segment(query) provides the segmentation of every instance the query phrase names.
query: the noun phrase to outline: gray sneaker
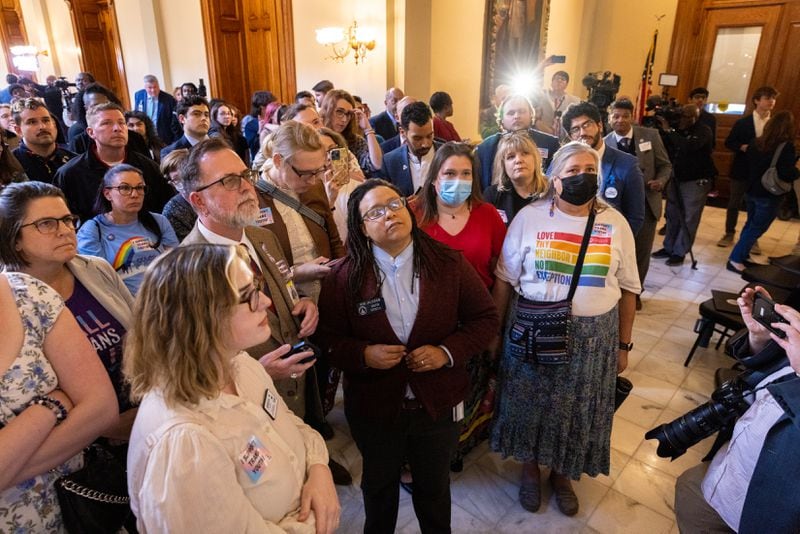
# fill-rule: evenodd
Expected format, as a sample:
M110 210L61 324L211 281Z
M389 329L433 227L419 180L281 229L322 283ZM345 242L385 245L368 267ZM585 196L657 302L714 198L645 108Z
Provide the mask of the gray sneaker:
M733 243L734 237L734 233L725 233L721 239L717 242L717 246L720 247L728 247L732 245Z

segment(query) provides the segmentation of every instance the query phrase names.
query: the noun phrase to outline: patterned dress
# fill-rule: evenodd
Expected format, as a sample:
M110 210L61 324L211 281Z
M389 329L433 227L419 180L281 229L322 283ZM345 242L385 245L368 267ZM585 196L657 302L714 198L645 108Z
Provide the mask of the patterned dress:
M44 340L64 307L63 301L55 291L41 281L22 273L6 273L19 311L24 330L24 339L20 353L8 369L0 377L0 425L8 424L15 416L23 411L34 397L47 394L57 388L58 383L57 376L42 350ZM78 454L60 466L0 492L0 532L27 533L64 532L54 484L55 480L82 467L82 454Z

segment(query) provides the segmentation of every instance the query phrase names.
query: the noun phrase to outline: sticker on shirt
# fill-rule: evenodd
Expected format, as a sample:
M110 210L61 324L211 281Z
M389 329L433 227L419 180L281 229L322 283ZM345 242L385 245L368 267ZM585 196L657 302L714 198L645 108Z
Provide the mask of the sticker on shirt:
M277 395L272 392L271 390L267 389L265 394L265 398L263 402L263 408L266 413L274 420L276 419L278 406L278 400Z
M539 152L542 159L545 160L548 158L549 154L549 149L547 148L538 147Z
M613 199L617 198L618 194L618 191L615 187L611 186L605 189L604 196L609 199Z
M536 245L534 253L534 262L535 274L537 281L554 283L565 286L570 286L583 236L583 232L577 233L554 231L541 231L536 233ZM611 239L613 227L609 224L595 222L585 257L578 285L592 287L605 287L606 279L611 261Z
M112 265L123 280L145 271L149 265L155 258L159 256L160 252L152 248L151 244L148 238L143 236L135 236L128 239L121 244L113 260Z
M506 210L497 209L497 211L500 216L500 217L503 222L503 223L508 224L508 217L505 211Z
M359 302L357 305L357 312L359 316L366 316L386 309L385 300L381 297L377 297L366 301Z
M648 141L641 141L638 146L638 150L641 152L652 150L652 143Z
M239 455L239 459L240 465L253 483L257 482L261 478L272 459L272 456L260 440L255 436L251 436L246 446Z
M260 208L258 217L256 221L256 225L263 227L274 223L274 220L271 208L269 207Z

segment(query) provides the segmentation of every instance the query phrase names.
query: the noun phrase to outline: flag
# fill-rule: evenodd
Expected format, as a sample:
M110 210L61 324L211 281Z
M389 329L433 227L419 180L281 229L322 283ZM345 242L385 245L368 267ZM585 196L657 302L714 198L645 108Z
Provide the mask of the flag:
M657 28L654 32L652 41L648 52L646 58L638 93L635 114L635 118L639 123L644 115L647 99L652 94L653 72L657 42L658 31Z

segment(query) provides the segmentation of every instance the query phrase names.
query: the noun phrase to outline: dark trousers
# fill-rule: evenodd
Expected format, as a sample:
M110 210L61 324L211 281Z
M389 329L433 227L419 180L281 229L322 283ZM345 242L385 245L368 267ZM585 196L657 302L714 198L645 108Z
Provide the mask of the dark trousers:
M644 283L650 264L651 253L657 227L658 219L654 217L649 206L645 206L645 216L643 224L639 231L635 237L635 243L636 259L640 282L643 290L644 288Z
M692 534L696 533L713 534L733 533L733 531L718 514L707 502L702 494L701 485L703 479L708 468L708 464L704 463L687 470L676 481L674 508L678 527L681 534Z
M366 518L364 528L364 534L392 534L395 530L398 512L400 472L405 459L409 462L413 478L413 506L423 534L450 532L451 514L450 484L449 471L451 458L457 444L460 426L453 422L449 414L434 421L424 410L402 410L394 420L378 422L361 418L346 408L345 412L354 439L363 457L363 469L361 486Z
M746 195L747 219L738 240L733 249L730 256L730 260L739 263L743 263L748 257L752 247L758 239L767 231L777 215L782 197L775 196L769 197L759 197Z
M664 241L664 248L672 255L683 257L688 253L694 242L702 213L711 184L710 180L691 180L693 181L677 182L672 181L668 184L666 209L667 215L667 229ZM678 202L676 184L680 189L682 205Z
M734 179L729 180L730 187L729 198L726 214L725 234L735 234L738 216L747 187L747 181Z

